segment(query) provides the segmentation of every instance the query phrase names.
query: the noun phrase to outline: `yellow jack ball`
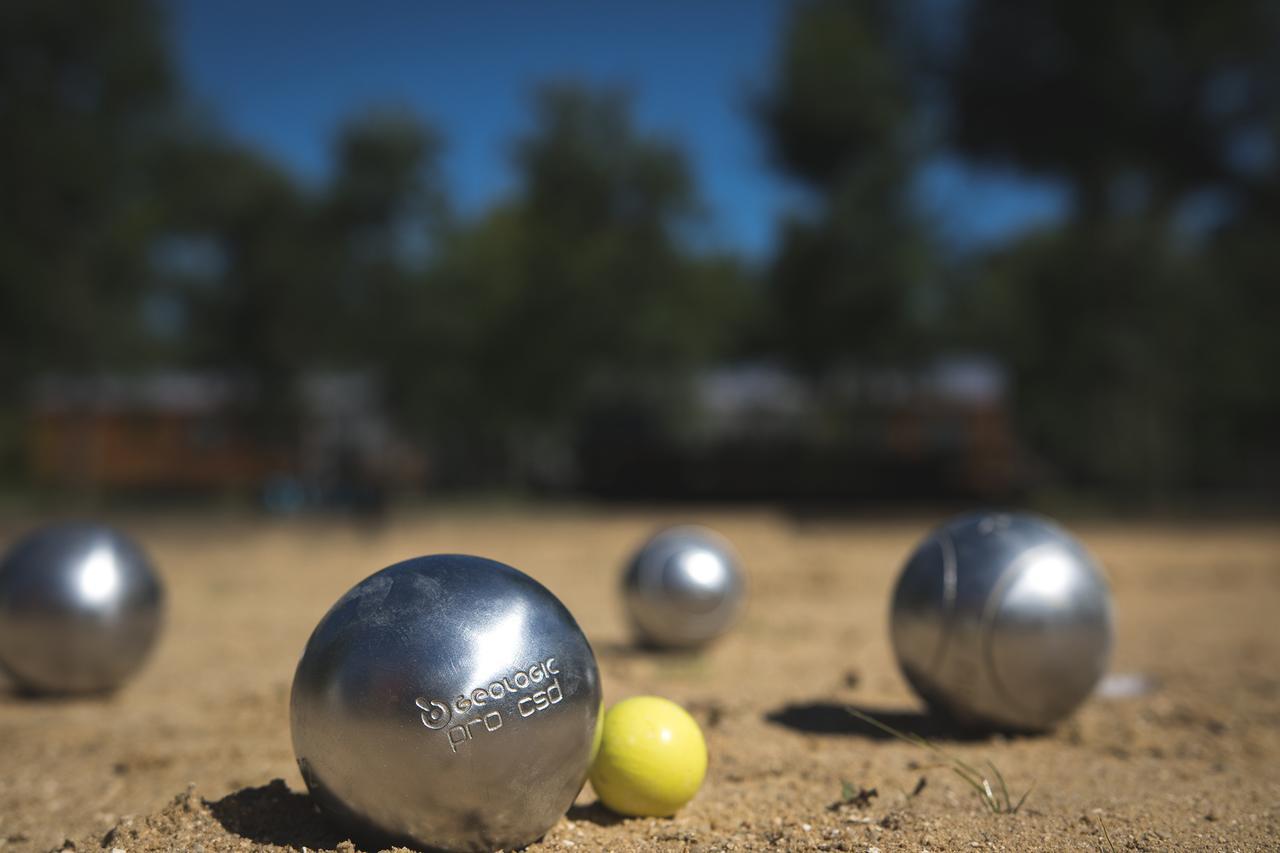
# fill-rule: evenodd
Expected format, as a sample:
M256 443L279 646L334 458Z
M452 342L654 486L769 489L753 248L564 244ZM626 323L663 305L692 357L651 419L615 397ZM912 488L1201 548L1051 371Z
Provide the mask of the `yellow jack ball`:
M670 816L692 799L704 780L707 764L707 750L701 730L695 720L680 706L666 699L648 696L628 699L613 706L604 717L600 749L589 773L592 786L604 804L613 811L629 816Z

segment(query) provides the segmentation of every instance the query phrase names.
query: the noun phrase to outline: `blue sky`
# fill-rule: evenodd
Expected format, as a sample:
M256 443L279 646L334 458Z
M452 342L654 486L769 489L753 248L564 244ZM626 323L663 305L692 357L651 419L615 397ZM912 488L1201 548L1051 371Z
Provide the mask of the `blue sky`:
M749 97L767 81L786 6L777 0L651 0L641 3L570 2L564 0L452 2L389 0L291 3L238 0L174 0L171 18L179 66L199 105L234 136L262 148L304 179L319 180L326 174L333 132L344 117L372 106L410 108L444 132L449 145L444 164L453 198L464 212L476 213L512 187L509 142L530 123L528 95L540 82L571 79L630 90L639 126L675 140L687 153L709 213L706 240L761 259L771 250L778 218L796 201L796 191L771 169L748 110ZM993 240L1054 215L1064 204L1060 192L1007 175L975 171L942 157L923 171L915 194L949 237L962 245Z

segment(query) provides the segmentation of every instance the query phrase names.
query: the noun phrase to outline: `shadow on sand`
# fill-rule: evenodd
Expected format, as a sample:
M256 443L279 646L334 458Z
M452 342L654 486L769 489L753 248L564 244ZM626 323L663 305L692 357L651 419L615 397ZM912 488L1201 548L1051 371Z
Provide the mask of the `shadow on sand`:
M227 831L259 844L328 849L334 848L349 837L331 826L321 814L309 795L291 792L282 780L277 779L262 787L246 787L219 800L207 802L210 812Z
M291 791L282 780L277 779L264 786L243 788L217 801L205 801L209 811L225 830L257 844L328 850L338 847L342 842L352 839L362 849L376 850L412 844L406 840L368 836L354 836L337 828L326 819L309 795ZM597 802L572 806L566 815L571 821L586 821L601 826L613 826L625 820ZM411 845L408 849L421 849Z
M17 683L0 674L0 704L46 705L51 707L87 703L109 704L118 693L118 687L76 691L57 691L41 690Z
M917 735L931 741L971 742L985 740L998 733L990 728L978 728L960 723L941 714L916 710L884 709L827 701L815 701L789 704L764 714L766 721L801 733L860 737L871 740L891 740L894 736L852 715L848 709L852 708L900 732Z
M688 661L693 662L703 660L706 656L704 649L670 648L638 640L625 642L609 641L593 644L593 648L598 658L623 660L624 661L641 660Z
M570 808L567 814L567 818L574 821L586 821L602 827L610 827L624 822L627 818L619 815L606 808L598 799L597 801L584 805L575 805Z

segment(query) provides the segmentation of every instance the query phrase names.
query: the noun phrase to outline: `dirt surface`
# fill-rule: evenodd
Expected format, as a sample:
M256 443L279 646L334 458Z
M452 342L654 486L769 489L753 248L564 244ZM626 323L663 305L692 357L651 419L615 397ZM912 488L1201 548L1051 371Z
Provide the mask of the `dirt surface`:
M112 697L55 701L26 698L0 684L0 851L355 849L313 809L294 764L286 708L293 669L312 626L338 596L370 572L408 556L436 552L475 552L516 565L540 579L566 603L596 646L608 703L636 694L662 694L687 706L705 729L711 758L707 781L696 799L673 819L620 819L600 807L588 785L571 811L532 850L764 849L875 850L1110 850L1103 826L1116 850L1280 850L1280 528L1262 526L1076 526L1110 573L1117 601L1118 639L1112 671L1143 675L1157 689L1128 699L1096 697L1050 736L970 738L927 716L896 671L887 637L887 600L897 568L931 522L801 522L768 512L615 513L457 510L397 516L375 531L342 521L257 521L227 518L117 519L150 549L170 589L169 621L157 652L141 675ZM700 656L653 656L631 647L615 592L618 569L628 552L659 524L690 520L711 524L730 537L745 556L751 584L750 608L732 634ZM843 711L848 704L931 738L969 763L995 762L1016 796L1034 786L1019 814L988 814L972 789L918 748L881 736ZM0 547L11 542L26 522L0 521Z

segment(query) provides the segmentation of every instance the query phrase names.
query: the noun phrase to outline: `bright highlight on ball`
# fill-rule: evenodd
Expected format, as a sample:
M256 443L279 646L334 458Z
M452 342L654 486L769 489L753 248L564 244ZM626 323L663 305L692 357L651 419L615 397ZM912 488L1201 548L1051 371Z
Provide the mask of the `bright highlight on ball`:
M60 523L43 527L20 539L0 560L0 668L27 691L46 693L79 693L107 691L119 687L141 667L154 645L163 621L164 593L162 583L140 546L121 531L96 523Z
M696 721L680 706L664 698L648 696L628 699L613 706L604 717L602 740L598 754L590 772L590 781L601 801L610 809L623 815L665 817L673 814L691 800L701 786L707 768L707 753L704 738Z
M632 557L623 575L623 598L635 632L643 643L660 648L689 649L703 646L725 633L735 620L741 608L745 592L744 578L739 559L727 539L712 530L695 526L681 526L663 530L646 542Z

